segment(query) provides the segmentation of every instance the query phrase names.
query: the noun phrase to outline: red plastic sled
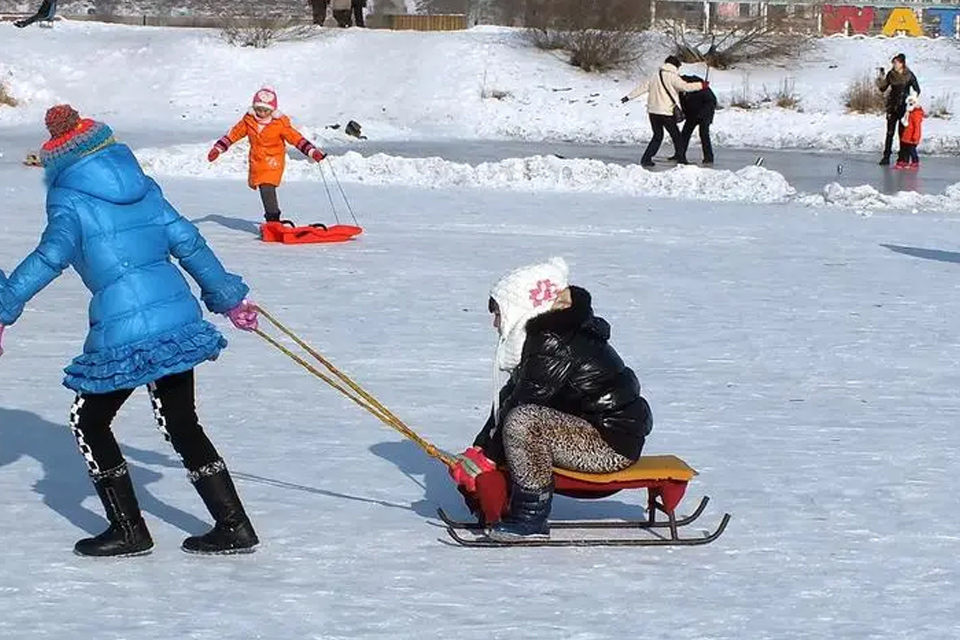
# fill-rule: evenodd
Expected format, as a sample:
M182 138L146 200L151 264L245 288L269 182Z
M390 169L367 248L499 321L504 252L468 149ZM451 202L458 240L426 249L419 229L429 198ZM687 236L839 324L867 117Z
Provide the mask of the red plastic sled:
M332 243L349 241L362 233L363 229L357 226L337 224L329 227L319 223L302 226L294 226L290 223L278 222L268 222L260 226L262 241L267 242L290 244Z

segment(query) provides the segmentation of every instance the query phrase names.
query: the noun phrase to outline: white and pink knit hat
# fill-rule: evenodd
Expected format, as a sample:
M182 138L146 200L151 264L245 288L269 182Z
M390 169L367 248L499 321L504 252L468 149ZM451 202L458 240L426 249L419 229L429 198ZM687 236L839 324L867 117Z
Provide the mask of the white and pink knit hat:
M551 310L556 299L562 291L568 287L569 268L562 257L554 257L546 262L521 267L510 272L501 278L492 288L490 294L500 309L500 339L497 351L497 365L500 370L510 371L519 364L526 335L526 323L531 319Z
M253 98L252 105L253 108L261 107L270 109L274 111L278 110L278 101L276 93L272 87L265 86L256 92Z

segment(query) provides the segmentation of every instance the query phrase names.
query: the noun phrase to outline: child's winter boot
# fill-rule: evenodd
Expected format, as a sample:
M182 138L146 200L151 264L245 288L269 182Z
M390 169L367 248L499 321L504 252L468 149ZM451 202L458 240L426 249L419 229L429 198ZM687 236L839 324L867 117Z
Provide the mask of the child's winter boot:
M510 499L510 514L501 522L493 526L488 535L491 539L507 542L521 540L536 540L549 539L549 530L548 519L552 505L553 491L552 484L541 489L528 490L513 482Z
M122 463L119 467L94 475L93 483L102 502L110 525L107 530L95 537L82 539L76 543L74 550L78 555L100 557L145 555L153 548L153 541L140 512L139 506L126 464Z
M250 553L259 544L259 540L239 498L231 477L222 459L190 472L190 478L215 522L214 527L204 535L188 537L181 546L185 552L200 554L221 554Z

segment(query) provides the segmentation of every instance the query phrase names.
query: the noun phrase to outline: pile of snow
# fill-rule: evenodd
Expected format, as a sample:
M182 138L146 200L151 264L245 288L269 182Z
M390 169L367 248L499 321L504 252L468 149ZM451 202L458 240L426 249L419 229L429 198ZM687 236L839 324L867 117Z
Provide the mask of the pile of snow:
M157 131L204 130L217 137L243 113L256 89L265 82L278 88L281 108L306 130L321 130L328 124L357 120L371 140L445 138L551 140L638 144L650 139L645 97L622 105L619 100L660 64L669 49L658 33L645 35L647 53L637 70L590 75L569 65L561 53L540 51L527 44L521 30L501 27L479 27L457 32L425 32L364 29L318 29L316 38L301 42L283 42L264 50L229 46L216 30L143 27L62 21L52 29L9 29L0 41L0 75L23 105L15 109L0 108L0 126L26 125L41 131L44 111L54 102L69 101L84 113L119 127L150 128ZM846 114L843 93L851 81L888 63L894 54L903 51L919 78L925 103L947 101L955 85L956 42L913 38L825 38L816 41L797 60L769 65L752 64L728 71L711 70L709 80L722 105L729 105L734 95L747 94L756 107L748 110L727 107L719 111L712 130L717 146L825 149L879 153L885 126L883 117ZM960 151L960 120L930 118L924 124L923 154ZM799 99L798 111L778 108L770 98L790 83ZM703 65L685 65L682 72L704 74Z
M340 181L437 189L456 187L527 191L585 192L603 194L696 199L700 200L768 203L787 202L796 192L781 174L752 165L736 171L706 169L691 165L677 167L668 171L651 172L637 165L624 166L595 160L534 156L473 165L453 162L436 157L410 158L379 154L366 157L351 151L339 156L331 155L320 167L306 160L288 159L284 180L301 181L321 181L325 170L328 181L335 175ZM207 146L197 145L138 149L135 153L146 171L157 176L247 180L247 151L245 143L241 142L212 164L206 160Z
M941 195L922 194L912 191L903 191L890 195L882 193L872 186L864 185L853 187L845 187L835 182L827 185L821 195L803 196L797 199L813 206L824 204L864 211L894 210L927 211L957 211L960 203L960 182L949 186Z

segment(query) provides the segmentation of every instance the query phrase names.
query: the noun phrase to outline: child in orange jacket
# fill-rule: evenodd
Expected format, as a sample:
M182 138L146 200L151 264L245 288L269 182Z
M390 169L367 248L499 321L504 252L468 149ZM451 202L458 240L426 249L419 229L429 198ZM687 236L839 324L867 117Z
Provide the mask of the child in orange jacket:
M245 137L250 141L248 183L251 189L258 189L264 209L264 217L267 222L279 221L281 216L277 196L277 188L281 182L285 166L286 144L291 144L313 161L319 162L325 158L326 154L309 141L292 126L289 117L279 111L277 95L272 87L265 86L255 94L250 108L241 120L224 136L218 140L208 154L208 160L212 162L233 144Z
M911 91L907 98L906 112L902 120L904 127L901 137L899 155L895 168L902 169L919 169L919 162L917 148L921 139L922 127L922 121L926 115L920 103L917 94Z

